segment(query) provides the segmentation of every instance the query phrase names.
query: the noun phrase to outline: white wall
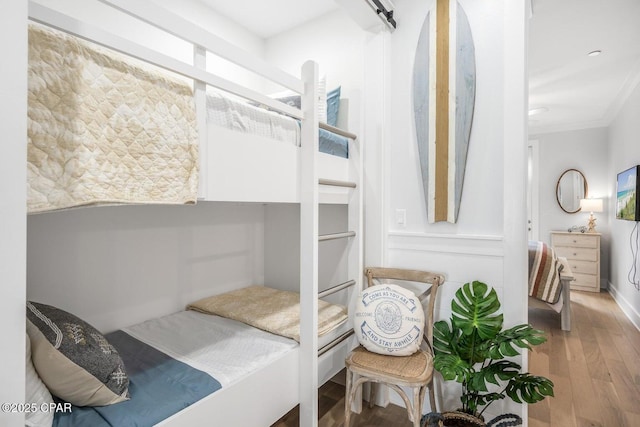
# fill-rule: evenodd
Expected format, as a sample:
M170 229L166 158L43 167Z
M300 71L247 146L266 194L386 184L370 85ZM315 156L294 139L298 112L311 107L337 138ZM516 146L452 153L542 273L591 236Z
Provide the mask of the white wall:
M271 287L298 292L300 288L300 210L299 205L286 204L271 204L265 206L265 239L266 245L264 263L264 284ZM323 290L354 278L348 277L347 252L348 239L338 239L319 243L319 271L318 276L319 290ZM319 234L327 234L347 231L347 207L343 205L321 205L319 211ZM326 301L347 305L348 301L346 292L341 292Z
M0 77L0 132L3 136L3 142L0 146L0 208L0 276L2 280L0 287L0 322L5 326L2 336L2 362L0 366L0 376L2 383L0 390L0 403L23 403L25 396L25 306L26 224L26 138L27 79L25 71L27 64L27 30L26 25L27 1L3 3L0 18L0 44L3 55ZM24 413L8 413L0 411L0 425L10 427L24 425Z
M593 213L597 220L597 231L601 233L601 276L605 285L609 274L610 222L614 211L609 209L611 181L616 178L609 173L609 149L607 128L593 128L589 129L533 135L529 138L538 141L539 153L539 177L538 181L539 201L539 239L550 244L550 231L565 231L573 225L587 226L589 213L581 212L569 215L559 207L556 198L556 183L565 170L573 168L582 172L588 182L588 197L604 199L604 213Z
M325 76L327 81L327 92L341 85L341 98L349 99L349 122L346 128L352 132L360 134L363 83L364 77L364 48L367 37L367 33L357 26L344 11L338 10L286 32L275 36L266 40L265 59L271 63L290 73L295 75L299 74L302 64L308 60L315 60L319 65L320 77ZM276 92L280 89L272 87L266 91Z
M608 135L610 150L608 174L609 178L607 190L609 195L607 209L608 215L611 219L611 256L609 289L617 302L638 328L640 328L640 293L627 279L628 272L634 264L638 265L640 261L637 257L633 259L630 249L629 241L632 230L637 223L613 219L615 210L615 195L616 189L615 178L618 173L640 163L640 145L639 141L640 129L640 123L637 119L640 115L640 86L636 86L615 119L610 126Z
M550 244L550 232L559 230L566 231L571 225L586 225L588 220L588 213L566 214L558 205L556 198L556 184L562 173L568 169L574 168L582 172L588 182L588 197L607 198L610 184L610 177L608 173L608 153L607 128L593 128L588 129L564 132L533 135L529 138L538 141L539 153L539 178L538 182L539 198L539 239ZM599 214L594 214L597 218L597 230L604 233L608 228L610 211ZM605 210L609 201L605 200Z
M525 189L526 163L525 111L526 100L525 35L526 28L524 2L494 0L483 2L460 0L468 17L475 43L477 84L475 109L459 218L457 223L427 223L413 119L411 88L413 64L418 35L427 12L434 5L433 1L406 0L397 2L395 12L399 27L389 38L390 52L387 96L389 100L386 111L388 131L385 152L389 160L387 208L387 263L392 266L422 269L445 273L447 281L442 290L438 307L440 318L449 318L449 305L455 291L465 282L480 280L496 288L503 304L506 326L525 321L526 286ZM441 410L459 407L459 385L447 384L447 396ZM501 406L497 402L489 410L489 416L506 410L526 414L526 409L518 405ZM404 228L394 222L396 209L406 209L407 223Z
M71 312L105 332L184 309L186 304L199 298L248 285L263 283L264 237L264 208L258 204L243 205L201 202L194 206L127 206L88 208L28 216L28 230L27 297L31 300L56 306Z

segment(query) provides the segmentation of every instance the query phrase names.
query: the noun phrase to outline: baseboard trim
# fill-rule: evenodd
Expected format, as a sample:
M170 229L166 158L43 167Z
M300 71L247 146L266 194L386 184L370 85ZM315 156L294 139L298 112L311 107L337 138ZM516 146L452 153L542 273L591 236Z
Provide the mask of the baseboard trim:
M623 312L636 328L640 331L640 315L630 303L625 299L623 295L618 292L611 282L608 282L608 290L611 295Z

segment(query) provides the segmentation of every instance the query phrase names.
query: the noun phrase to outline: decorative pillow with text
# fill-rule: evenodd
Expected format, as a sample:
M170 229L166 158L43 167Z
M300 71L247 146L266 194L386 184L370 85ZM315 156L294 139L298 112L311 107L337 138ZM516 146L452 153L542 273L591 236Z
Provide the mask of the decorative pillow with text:
M355 308L354 319L354 329L360 343L369 351L385 355L404 356L410 355L419 350L423 335L425 318L421 303L414 293L397 285L389 284L382 284L369 287L363 290L358 297Z

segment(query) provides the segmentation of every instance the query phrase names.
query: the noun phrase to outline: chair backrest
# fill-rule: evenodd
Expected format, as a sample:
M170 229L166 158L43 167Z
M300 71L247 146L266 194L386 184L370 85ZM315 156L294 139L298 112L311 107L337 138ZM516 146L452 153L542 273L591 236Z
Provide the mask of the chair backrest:
M428 306L425 312L425 326L423 338L427 341L430 349L432 349L433 337L434 307L438 289L440 285L445 281L444 275L425 271L405 269L374 267L366 267L364 273L367 278L367 287L374 285L374 280L379 279L397 280L400 281L426 283L432 285L417 298L423 301L426 297L429 293L429 299Z

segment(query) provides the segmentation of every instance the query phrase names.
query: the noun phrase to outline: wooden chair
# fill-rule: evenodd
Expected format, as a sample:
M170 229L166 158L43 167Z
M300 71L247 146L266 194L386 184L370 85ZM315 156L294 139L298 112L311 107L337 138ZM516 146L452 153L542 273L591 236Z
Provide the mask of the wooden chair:
M414 427L419 427L426 389L429 389L431 411L436 411L435 396L433 388L433 352L432 348L434 304L439 286L444 282L444 276L430 272L413 270L386 268L366 268L367 286L372 286L375 279L387 279L397 281L426 283L432 285L418 298L422 300L429 294L428 308L425 312L425 327L423 337L425 343L419 351L409 356L397 356L383 355L371 352L360 346L355 349L346 357L345 427L349 427L352 406L354 398L359 388L366 382L384 384L397 392L403 400ZM413 389L413 403L400 387L408 387ZM371 384L370 406L373 406L374 396L374 384Z

